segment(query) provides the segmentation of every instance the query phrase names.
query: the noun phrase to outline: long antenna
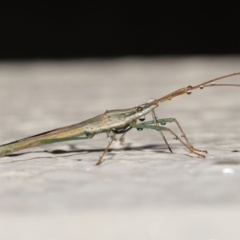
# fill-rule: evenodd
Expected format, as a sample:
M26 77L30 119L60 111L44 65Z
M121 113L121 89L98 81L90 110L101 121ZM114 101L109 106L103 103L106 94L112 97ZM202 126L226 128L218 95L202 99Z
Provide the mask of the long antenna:
M191 94L192 91L198 88L202 89L206 87L226 86L239 87L240 87L240 84L216 84L215 82L221 79L222 79L238 75L240 75L240 72L235 72L237 73L234 73L223 76L216 78L210 80L194 86L189 85L189 86L185 88L181 88L167 95L152 102L149 104L156 104L164 102L178 96L185 94L185 93L190 94Z

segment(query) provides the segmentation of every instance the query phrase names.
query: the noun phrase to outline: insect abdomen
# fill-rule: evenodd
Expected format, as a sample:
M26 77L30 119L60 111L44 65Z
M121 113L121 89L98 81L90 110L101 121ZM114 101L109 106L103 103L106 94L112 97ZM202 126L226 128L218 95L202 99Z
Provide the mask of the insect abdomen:
M31 147L40 145L40 141L35 141L28 139L22 139L24 140L17 141L3 145L0 146L0 157L4 156L16 151L27 148L27 147Z

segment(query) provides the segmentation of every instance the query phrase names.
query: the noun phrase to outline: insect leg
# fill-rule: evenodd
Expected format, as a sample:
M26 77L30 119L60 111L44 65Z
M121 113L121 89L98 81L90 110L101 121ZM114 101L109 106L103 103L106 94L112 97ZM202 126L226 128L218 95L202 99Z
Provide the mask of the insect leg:
M166 123L170 123L175 122L181 133L181 135L185 140L189 147L192 148L196 151L207 153L207 151L205 150L201 150L194 147L192 145L188 139L185 133L177 120L178 119L172 118L167 118L163 119L157 119L157 123L158 121L161 125L165 125Z
M109 143L103 152L98 161L96 164L96 165L100 165L102 162L102 160L104 156L108 150L111 144L113 143L114 139L111 139Z
M170 152L172 153L172 152L171 148L166 139L162 131L160 129L159 132L160 133L162 137ZM157 122L157 118L156 114L154 110L152 110L152 113L151 111L154 123L155 126L159 126L159 123Z
M107 133L107 137L108 135L109 142L107 146L100 157L99 158L98 163L97 161L96 165L100 165L102 162L104 156L108 150L111 144L116 140L115 137L115 133L112 131L111 131Z
M174 134L175 139L179 140L190 152L195 154L199 156L200 157L204 158L206 157L202 154L198 153L199 150L197 150L191 146L188 145L184 142L183 142L179 136L176 136L178 135L174 133L170 128L166 128L166 131L169 131L173 136Z
M133 128L142 129L152 129L158 131L167 131L169 132L178 140L192 153L193 153L199 156L200 157L205 158L205 156L197 152L198 151L193 148L191 144L189 147L188 143L186 143L175 133L169 128L161 126L156 126L154 123L154 121L147 121L149 122L141 123L132 126ZM158 122L165 120L169 120L171 119L157 119L157 123ZM168 122L170 121L166 121Z
M119 139L121 145L124 145L124 138L127 132L124 132Z
M161 122L158 122L159 118L158 120L155 112L154 110L150 113L152 113L152 115L154 123L155 126L159 126L159 123ZM171 148L164 135L162 131L161 130L159 131L162 137L170 152L172 153L172 152ZM133 127L131 127L127 129L122 135L119 140L121 145L123 145L124 141L124 139L126 132L130 130ZM120 132L116 132L115 131L113 132L118 133ZM164 124L166 124L165 121Z
M191 143L189 141L186 135L180 125L178 121L176 120L178 119L173 118L173 122L175 122L181 132L182 135L181 135L186 141L190 148L194 149L196 151L207 153L207 151L205 150L201 150L193 147Z

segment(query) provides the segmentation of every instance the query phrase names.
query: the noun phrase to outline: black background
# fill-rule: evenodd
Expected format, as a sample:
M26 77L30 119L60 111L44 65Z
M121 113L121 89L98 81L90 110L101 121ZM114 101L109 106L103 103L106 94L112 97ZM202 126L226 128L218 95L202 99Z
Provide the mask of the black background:
M99 58L129 56L153 56L172 55L176 56L189 55L202 55L231 54L235 55L240 53L239 18L240 13L237 5L216 1L206 3L199 1L189 3L180 1L90 1L74 3L68 2L20 1L15 4L10 2L0 8L0 26L1 60L28 59L60 59Z

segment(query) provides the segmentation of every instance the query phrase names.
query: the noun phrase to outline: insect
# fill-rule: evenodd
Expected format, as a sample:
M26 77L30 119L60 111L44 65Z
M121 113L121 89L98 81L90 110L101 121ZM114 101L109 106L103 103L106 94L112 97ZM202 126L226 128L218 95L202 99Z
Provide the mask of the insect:
M57 142L88 139L92 138L97 134L102 133L106 133L109 140L110 141L95 165L101 165L104 156L113 142L117 139L115 139L115 134L122 134L120 140L122 143L125 133L134 128L138 130L149 129L159 131L170 152L172 151L162 131L168 131L188 149L190 153L192 153L200 157L204 158L207 151L198 149L193 147L176 118L170 118L158 119L155 113L155 109L161 103L186 93L189 94L196 89L202 89L207 87L226 86L240 87L240 84L216 84L216 81L237 75L240 75L240 72L237 72L210 80L194 86L188 86L184 88L181 88L159 99L153 99L139 106L127 109L106 111L105 113L79 123L45 132L9 143L0 146L0 157L4 156L19 150L44 144L48 144ZM169 128L163 126L167 123L175 123L179 129L181 133L180 137ZM152 121L145 121L145 115L150 113L152 116Z

